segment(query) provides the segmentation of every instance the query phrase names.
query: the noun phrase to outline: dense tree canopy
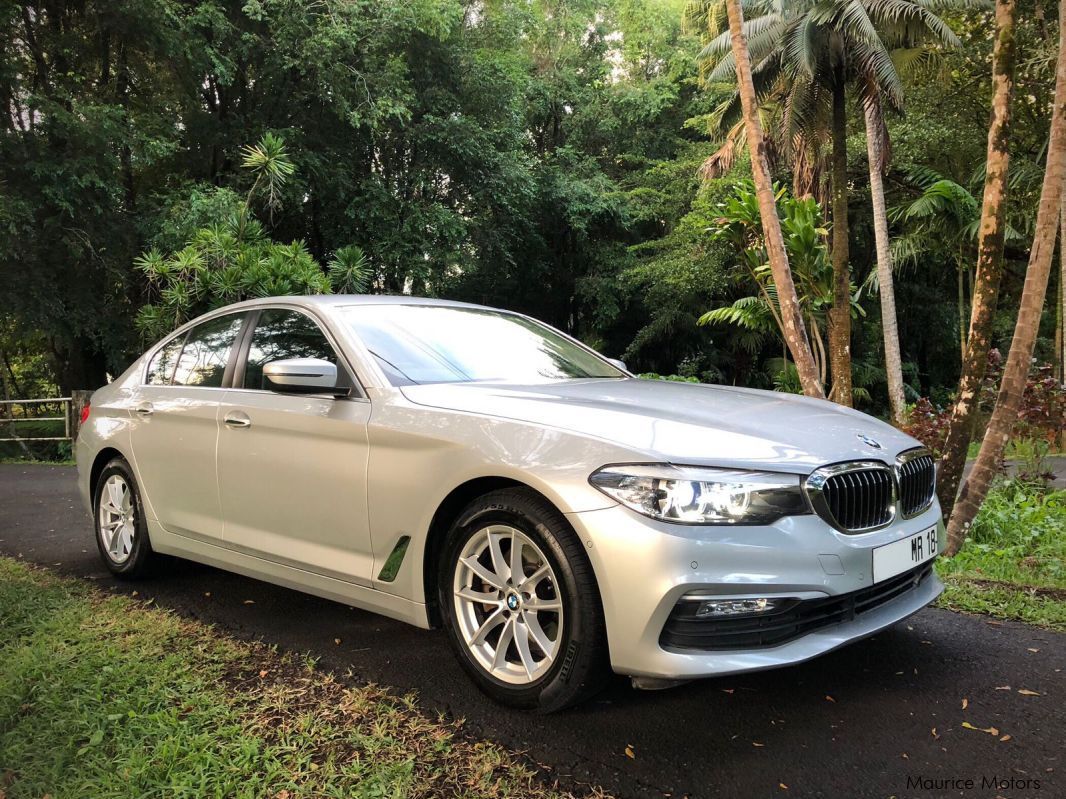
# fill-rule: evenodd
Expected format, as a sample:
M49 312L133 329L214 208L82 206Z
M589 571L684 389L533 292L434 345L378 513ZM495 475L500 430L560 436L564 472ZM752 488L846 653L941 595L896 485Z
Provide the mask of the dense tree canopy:
M736 91L728 76L701 73L702 31L682 27L685 0L246 0L22 0L0 9L0 347L6 363L31 364L64 390L95 386L124 366L163 323L134 324L160 306L160 269L170 259L210 246L244 206L253 225L255 253L291 253L301 270L321 270L320 289L351 286L473 300L529 312L630 363L635 370L766 387L792 385L773 318L745 328L714 309L749 307L760 290L737 246L721 233L750 169L739 151L712 178L700 167L728 141L716 112ZM891 234L899 247L895 289L908 400L924 394L944 403L958 379L960 318L967 318L975 239L967 198L980 195L990 92L991 13L977 6L945 17L961 44L953 49L894 52L904 114L885 110L893 153L885 182ZM1010 338L1046 151L1057 20L1053 5L1024 0L1019 18L1019 64L1006 269L996 345ZM850 273L854 289L851 342L856 403L867 411L887 412L862 105L849 95L846 110ZM283 142L292 170L270 193L254 187L257 172L242 167L248 148L269 134ZM1051 360L1055 313L1049 302L1036 357ZM823 320L831 297L811 295L810 319ZM782 186L794 185L787 158L774 161ZM831 237L817 209L807 208L814 228ZM810 240L823 279L826 253ZM339 265L357 263L358 271L337 279Z

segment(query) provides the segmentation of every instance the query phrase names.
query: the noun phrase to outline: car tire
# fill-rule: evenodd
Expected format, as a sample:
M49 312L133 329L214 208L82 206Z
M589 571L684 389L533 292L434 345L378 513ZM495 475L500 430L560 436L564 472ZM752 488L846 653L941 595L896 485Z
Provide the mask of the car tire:
M459 515L447 534L438 580L439 604L449 640L461 664L482 691L500 703L520 709L549 713L585 700L601 688L609 672L607 643L601 600L593 572L579 540L563 516L545 499L529 489L511 488L494 491L475 500Z
M107 464L98 477L94 491L93 511L95 536L101 559L112 574L121 579L135 579L148 576L158 564L160 557L152 550L137 481L129 464L124 458L116 457Z

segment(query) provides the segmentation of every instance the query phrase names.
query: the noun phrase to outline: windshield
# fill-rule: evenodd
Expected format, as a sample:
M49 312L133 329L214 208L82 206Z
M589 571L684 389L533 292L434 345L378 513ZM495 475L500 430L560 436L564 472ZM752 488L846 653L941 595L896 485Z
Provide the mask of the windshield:
M529 383L578 378L620 378L626 375L598 356L543 325L517 315L489 310L444 306L384 304L349 306L341 310L344 318L378 362L394 385L452 382L489 381Z

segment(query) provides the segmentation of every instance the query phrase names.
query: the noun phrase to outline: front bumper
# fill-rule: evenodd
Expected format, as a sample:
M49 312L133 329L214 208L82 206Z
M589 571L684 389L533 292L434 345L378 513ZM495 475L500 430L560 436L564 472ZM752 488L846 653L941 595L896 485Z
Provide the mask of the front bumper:
M922 515L869 534L847 536L832 529L815 515L789 517L767 527L717 527L673 525L646 518L622 506L568 515L584 543L598 580L604 608L612 665L616 672L637 677L678 680L766 669L802 662L874 633L913 614L935 600L944 588L934 573L866 612L843 614L842 619L801 634L778 645L754 645L732 649L674 648L663 630L682 595L692 592L723 597L786 596L812 600L848 596L872 587L872 549L936 526L942 547L945 533L936 502Z

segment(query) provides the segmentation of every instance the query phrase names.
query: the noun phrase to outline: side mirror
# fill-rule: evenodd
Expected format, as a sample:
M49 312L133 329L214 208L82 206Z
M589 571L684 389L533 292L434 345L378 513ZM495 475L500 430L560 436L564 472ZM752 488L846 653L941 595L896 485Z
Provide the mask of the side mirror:
M622 360L613 358L607 358L606 360L613 365L623 371L628 372L626 365Z
M264 382L269 389L281 393L309 394L330 393L347 393L347 389L337 389L337 366L325 360L314 358L290 358L271 362L263 366Z

